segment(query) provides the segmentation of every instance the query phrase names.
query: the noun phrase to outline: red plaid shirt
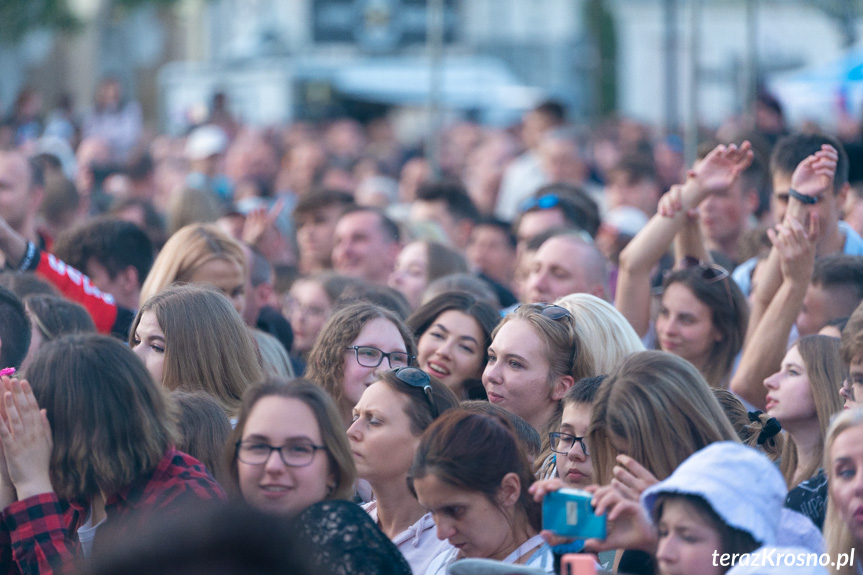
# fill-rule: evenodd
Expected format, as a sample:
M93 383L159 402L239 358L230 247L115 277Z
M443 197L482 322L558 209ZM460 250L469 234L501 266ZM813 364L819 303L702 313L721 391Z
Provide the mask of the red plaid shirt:
M80 553L77 530L87 518L87 503L80 501L59 501L54 492L37 495L14 503L3 511L0 526L0 574L44 574L63 573L73 566ZM142 478L107 499L105 507L106 521L114 525L120 525L134 513L143 512L144 519L148 511L171 509L172 505L189 499L202 500L226 500L225 493L200 462L192 457L173 448L169 448L151 475Z

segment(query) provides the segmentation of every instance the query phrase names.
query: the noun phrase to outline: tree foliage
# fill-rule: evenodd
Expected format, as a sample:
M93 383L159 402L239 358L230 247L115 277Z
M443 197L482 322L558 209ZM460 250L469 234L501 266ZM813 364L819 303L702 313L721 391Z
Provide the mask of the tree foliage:
M75 15L69 6L68 0L0 0L0 44L12 45L18 42L28 31L36 29L49 29L69 32L79 29L83 24ZM179 2L179 0L100 0L108 10L129 11L147 4L151 4L167 6Z
M68 7L67 0L1 0L0 5L0 43L11 45L19 41L28 30L43 28L51 29L70 30L74 29L81 24Z

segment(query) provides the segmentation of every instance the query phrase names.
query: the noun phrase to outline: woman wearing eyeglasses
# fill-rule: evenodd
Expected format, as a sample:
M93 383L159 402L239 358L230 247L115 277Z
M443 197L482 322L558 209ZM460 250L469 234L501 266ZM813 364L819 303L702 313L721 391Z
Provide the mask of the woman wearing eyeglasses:
M443 412L458 405L458 398L445 385L418 368L404 367L385 372L365 390L353 411L353 422L347 433L358 476L370 484L375 500L363 506L386 535L398 546L415 573L424 573L431 559L450 546L436 537L434 521L407 488L407 476L423 431Z
M691 219L687 213L711 195L725 193L752 160L751 146L746 142L740 146L719 146L708 154L691 173L685 184L672 190L660 203L660 212L654 216L621 253L615 305L643 338L650 332L651 301L652 295L650 282L652 271L674 241L679 262L674 271L665 278L658 315L655 321L655 335L659 349L686 359L698 368L710 384L716 387L727 387L732 364L743 343L748 317L748 307L742 293L724 269L712 263L701 238L697 220ZM670 204L674 209L663 209Z
M327 393L310 381L297 379L290 382L274 378L248 389L244 395L238 423L227 443L229 474L233 480L232 491L255 508L274 514L290 517L312 563L328 573L411 573L409 568L399 553L351 499L356 472L348 443L341 426L342 422L334 403Z
M407 327L391 312L371 303L362 302L347 305L335 311L323 327L309 356L306 377L324 388L336 402L346 428L352 423L352 411L366 387L378 379L379 374L387 370L410 365L416 353L413 337Z

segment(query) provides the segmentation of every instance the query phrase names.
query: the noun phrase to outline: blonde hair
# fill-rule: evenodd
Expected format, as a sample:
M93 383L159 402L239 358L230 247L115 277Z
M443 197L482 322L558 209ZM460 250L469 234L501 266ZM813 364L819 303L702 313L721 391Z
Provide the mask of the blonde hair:
M665 479L688 457L705 446L718 441L739 441L738 436L701 373L692 364L679 357L662 351L645 351L631 355L601 383L593 404L591 422L588 435L594 469L598 483L607 485L611 480L617 451L612 444L612 435L627 443L625 452L651 472L659 480Z
M545 358L549 366L549 371L547 379L546 393L550 398L557 378L564 376L572 377L574 365L580 352L577 336L573 325L574 317L565 317L555 320L543 315L543 304L526 304L518 307L500 321L491 334L492 343L503 325L511 321L520 319L529 323L537 337L542 341L545 352ZM559 428L562 411L562 402L558 401L553 415L543 429L537 429L542 439L542 447L536 462L536 472L542 474L547 472L545 462L550 461L551 449L547 433Z
M840 358L840 341L836 338L818 335L810 335L800 339L791 347L797 347L803 361L809 383L821 434L818 450L812 461L799 475L795 474L798 464L798 457L796 445L789 434L782 452L780 467L789 489L816 475L824 457L824 443L831 417L843 408L842 400L837 390L844 377L844 368Z
M236 416L244 390L252 383L262 380L264 376L260 355L244 322L229 300L220 292L206 287L186 285L170 287L147 300L138 312L130 330L130 346L134 347L135 334L142 315L147 312L153 312L165 337L165 353L161 385L171 391L204 391L216 399L229 417Z
M836 557L838 553L849 553L854 548L858 557L863 548L858 548L862 542L854 540L849 528L842 519L840 512L837 508L832 495L832 488L834 484L834 471L831 459L833 447L836 438L844 432L850 429L863 427L863 407L839 412L833 419L826 435L823 466L826 471L830 491L824 525L824 538L827 552ZM857 574L856 565L849 565L844 567L835 567L833 572L842 575L853 575ZM863 436L863 428L859 432Z
M617 309L606 301L593 295L585 293L576 293L559 298L556 303L570 311L574 319L574 326L578 349L572 371L573 378L577 381L582 378L608 374L621 364L624 359L630 355L645 350L643 343L631 325Z
M245 278L247 274L246 256L240 243L213 224L192 224L182 228L170 237L156 259L141 289L140 301L141 305L149 299L169 286L178 282L187 282L197 269L214 260L227 260L239 265Z

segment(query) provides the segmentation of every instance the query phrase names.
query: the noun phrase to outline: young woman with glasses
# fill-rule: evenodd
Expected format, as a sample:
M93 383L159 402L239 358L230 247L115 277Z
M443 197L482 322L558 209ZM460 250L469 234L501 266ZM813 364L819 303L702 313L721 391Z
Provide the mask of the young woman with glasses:
M347 305L335 311L323 327L309 357L306 374L307 378L322 386L336 402L346 428L352 423L352 411L366 387L378 379L379 374L387 370L411 365L417 352L411 332L395 314L371 303L361 302Z
M417 501L408 489L407 476L423 431L443 412L458 405L458 398L443 384L420 369L413 367L404 367L385 372L365 390L353 411L353 422L347 433L358 476L370 484L375 500L363 506L384 532L400 549L415 573L425 573L431 559L449 546L436 537L433 518Z
M485 394L480 379L488 358L487 351L491 341L491 334L500 319L500 315L492 305L466 292L449 291L438 295L423 305L407 319L406 323L417 339L417 366L437 378L454 392L460 399L485 399Z
M298 379L289 382L274 377L248 389L244 395L238 422L226 446L232 492L254 507L269 513L290 517L311 562L325 572L342 573L411 573L400 554L375 526L361 509L350 501L356 473L350 450L336 405L326 392L310 381Z
M422 436L410 473L410 482L420 504L431 512L440 539L447 539L453 548L433 559L426 575L443 575L450 564L464 558L483 558L538 568L549 573L554 573L553 557L550 548L539 534L542 508L530 496L527 489L533 480L532 466L512 427L506 419L487 414L456 409L444 414L433 423Z
M727 387L732 363L742 345L747 323L748 308L743 295L724 269L712 263L701 238L697 219L690 218L688 211L694 209L711 194L721 194L735 183L740 173L751 163L753 156L749 142L739 146L718 146L701 161L682 186L675 188L660 201L660 212L654 216L621 253L615 305L642 337L651 332L651 273L676 238L678 265L664 280L659 312L655 322L655 337L659 349L683 357L697 367L712 386Z

